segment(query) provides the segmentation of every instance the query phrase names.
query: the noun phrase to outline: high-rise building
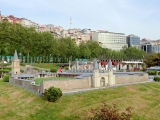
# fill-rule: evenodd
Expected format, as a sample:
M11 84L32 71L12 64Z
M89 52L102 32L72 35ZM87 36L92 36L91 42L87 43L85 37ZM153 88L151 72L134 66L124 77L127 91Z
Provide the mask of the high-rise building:
M141 44L141 49L148 53L154 53L152 52L159 53L160 53L160 46L152 43L148 43L144 44Z
M134 46L139 47L140 45L140 37L136 36L132 34L127 36L127 41L128 47L133 47Z
M120 50L125 46L129 47L128 46L126 42L126 38L125 34L121 33L117 33L105 31L99 31L101 32L96 32L92 33L92 39L93 41L97 41L99 44L100 42L100 44L102 48L106 48L114 50Z

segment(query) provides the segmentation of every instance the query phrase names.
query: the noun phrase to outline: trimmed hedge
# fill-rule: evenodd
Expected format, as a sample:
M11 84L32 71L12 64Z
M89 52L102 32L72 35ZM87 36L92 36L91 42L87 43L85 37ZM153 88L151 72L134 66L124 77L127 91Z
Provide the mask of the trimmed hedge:
M43 95L43 98L48 101L50 102L54 102L62 96L62 90L61 92L60 88L56 88L52 86L53 87L48 88L50 89L45 89L45 91Z
M160 82L160 77L159 76L155 76L154 79L154 81L159 82Z
M24 73L24 70L20 69L20 72L23 73Z
M50 68L50 72L57 72L57 69L55 68L51 69Z
M26 64L22 63L20 63L20 66L26 66Z
M150 75L156 75L157 73L157 71L148 71L146 72ZM160 75L160 72L158 72L158 75Z
M4 83L5 82L9 82L9 75L5 75L3 78Z
M39 71L39 69L34 67L33 69Z
M3 73L7 73L11 71L10 69L0 69L0 75L3 71Z

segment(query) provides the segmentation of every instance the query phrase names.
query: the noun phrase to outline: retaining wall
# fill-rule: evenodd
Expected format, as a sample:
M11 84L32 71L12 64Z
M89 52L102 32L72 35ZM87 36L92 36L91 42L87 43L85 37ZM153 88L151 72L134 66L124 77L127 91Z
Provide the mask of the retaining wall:
M31 80L19 79L10 78L9 83L17 85L22 87L23 88L36 92L39 92L40 86L34 85L33 86L32 82L35 82Z
M148 74L143 74L145 73L141 74L135 74L131 75L133 74L129 75L117 76L115 78L115 84L119 84L132 83L137 82L148 81Z
M40 93L43 93L45 89L47 89L52 86L57 87L55 88L60 88L62 90L78 89L79 89L92 87L91 86L91 81L90 77L88 78L79 79L67 80L61 80L47 81L43 81L40 86Z

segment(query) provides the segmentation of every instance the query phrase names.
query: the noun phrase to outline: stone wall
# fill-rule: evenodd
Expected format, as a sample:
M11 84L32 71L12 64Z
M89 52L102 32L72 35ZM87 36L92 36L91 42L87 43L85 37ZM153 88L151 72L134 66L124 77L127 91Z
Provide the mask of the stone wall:
M79 89L92 87L91 86L91 79L90 77L88 78L79 79L67 80L61 80L47 81L43 81L40 86L40 93L43 93L45 89L47 89L52 86L57 87L55 88L60 88L62 90L78 89Z
M20 86L21 87L35 92L39 92L39 88L40 89L39 87L41 86L33 85L32 82L35 82L31 80L19 79L10 78L9 83Z
M9 82L12 84L14 84L22 87L23 88L30 90L34 92L40 93L44 93L44 90L47 89L52 86L59 88L63 91L65 90L78 89L90 88L94 84L93 77L92 75L92 77L88 77L81 79L62 80L53 80L43 81L40 86L34 85L31 83L35 81L30 80L20 79L18 79L10 78ZM139 74L123 75L115 76L115 84L122 84L138 82L148 81L148 74L146 74L142 73L144 74ZM101 87L100 81L101 83L101 80L105 80L104 86L107 82L108 84L108 74L100 74L102 75L98 76L97 82L100 82L98 83Z
M119 84L132 83L137 82L148 81L148 74L137 74L133 75L129 75L117 76L115 78L115 84Z

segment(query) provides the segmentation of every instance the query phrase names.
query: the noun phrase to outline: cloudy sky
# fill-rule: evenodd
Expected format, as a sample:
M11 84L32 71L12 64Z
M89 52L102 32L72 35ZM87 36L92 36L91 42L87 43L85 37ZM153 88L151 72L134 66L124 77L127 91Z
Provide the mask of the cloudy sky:
M13 15L16 17L22 18L23 17L40 24L53 24L56 26L61 26L65 29L69 29L70 25L70 16L72 19L72 23L73 28L78 28L82 29L85 28L89 28L93 30L106 30L112 32L124 33L127 35L134 34L142 38L145 38L153 40L160 39L160 29L159 31L160 25L160 0L0 0L0 10L3 15Z

